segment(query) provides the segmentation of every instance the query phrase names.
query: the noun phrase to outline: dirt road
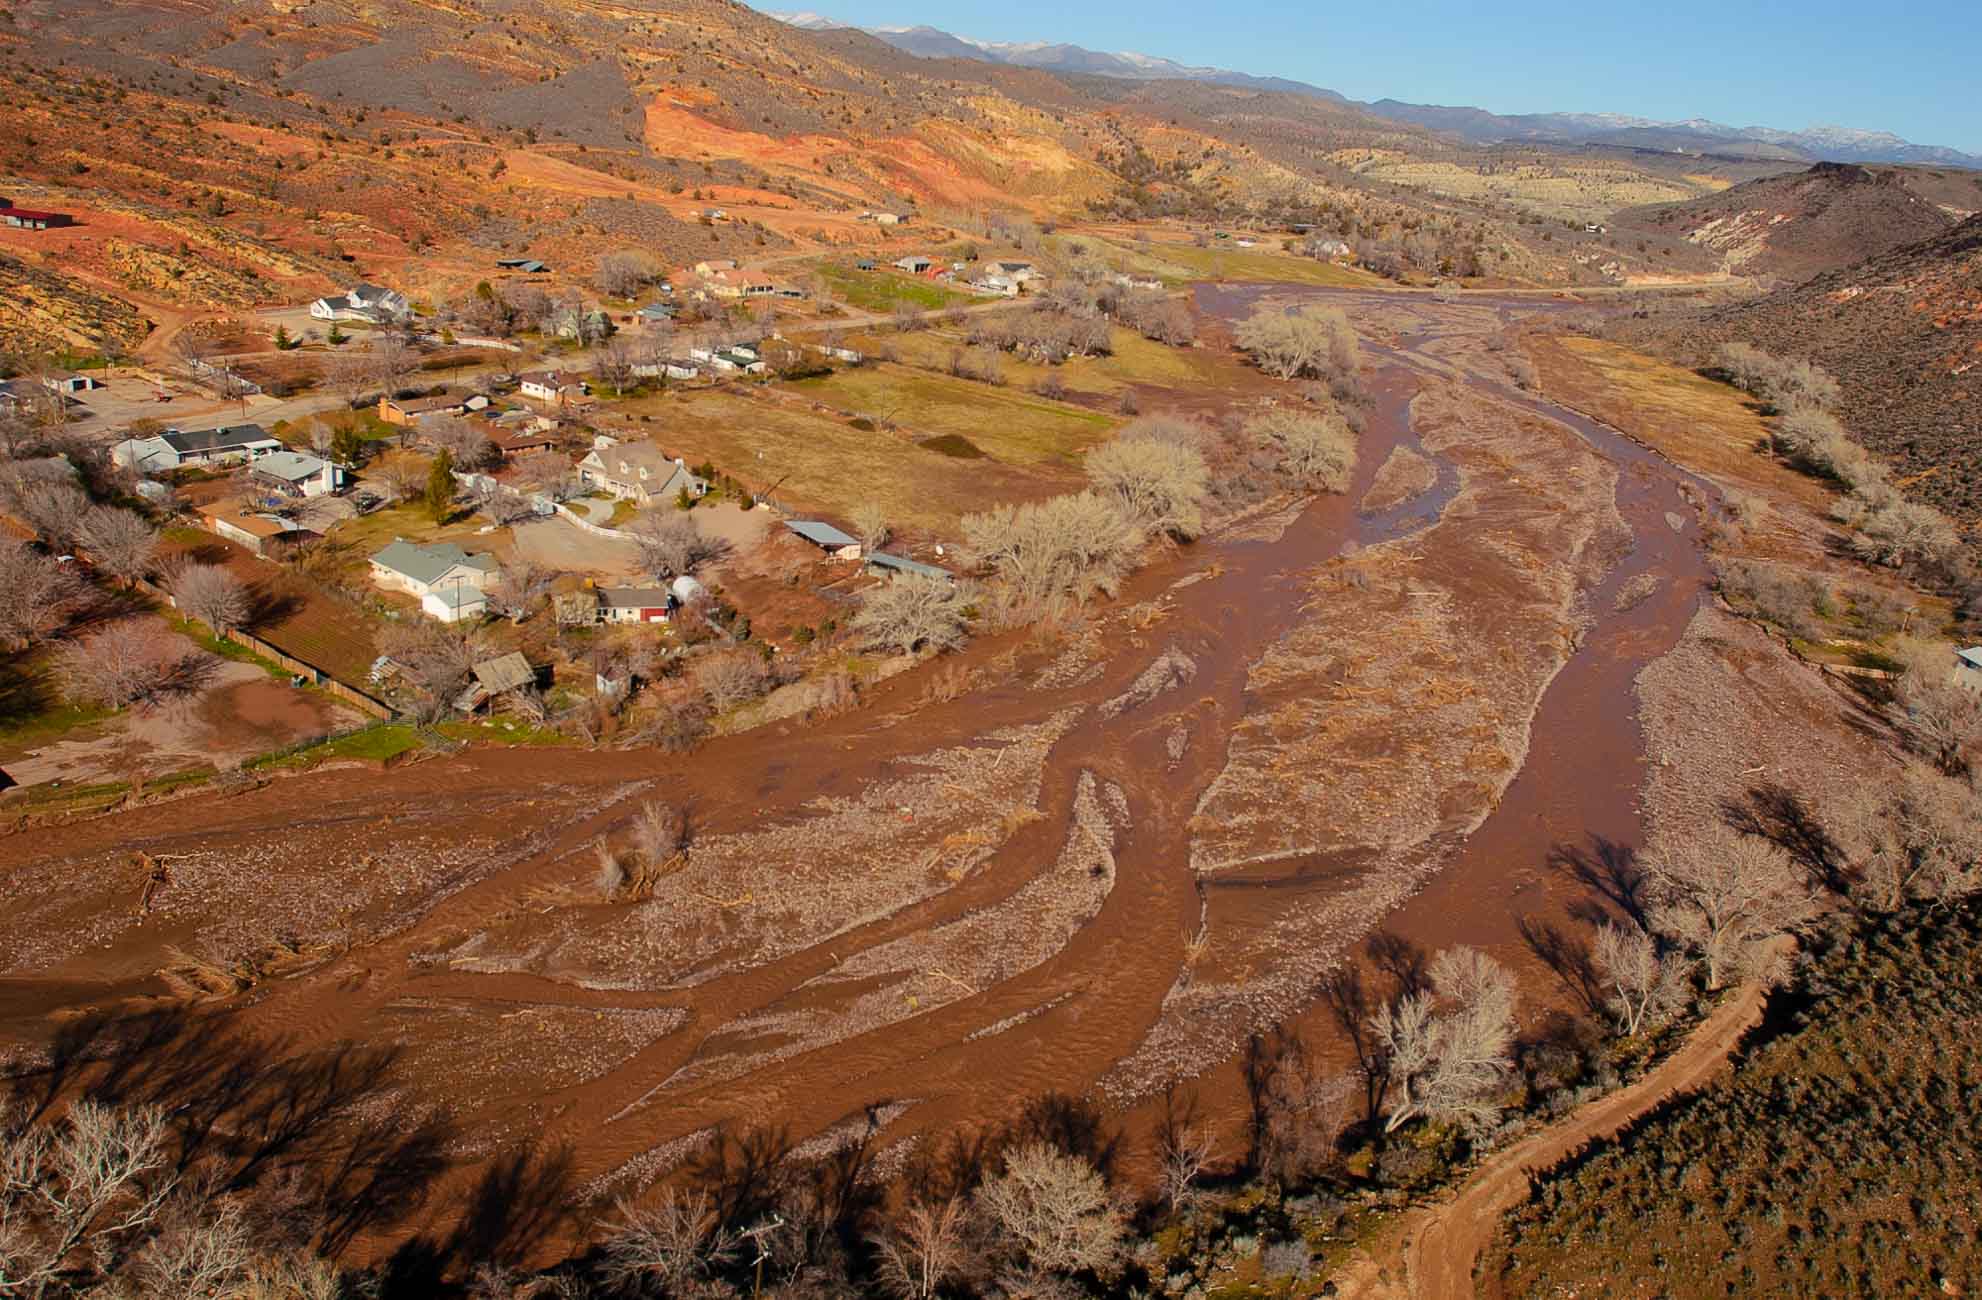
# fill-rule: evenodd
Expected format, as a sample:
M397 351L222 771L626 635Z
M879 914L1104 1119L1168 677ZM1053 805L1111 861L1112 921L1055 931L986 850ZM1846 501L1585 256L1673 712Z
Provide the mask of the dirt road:
M1601 1098L1483 1163L1450 1201L1416 1212L1401 1226L1394 1250L1362 1263L1348 1278L1337 1278L1340 1295L1368 1300L1469 1300L1476 1295L1474 1271L1479 1256L1498 1229L1504 1215L1529 1195L1531 1177L1548 1169L1591 1143L1610 1136L1671 1097L1702 1087L1723 1069L1745 1033L1759 1020L1766 994L1761 985L1750 983L1735 991L1702 1022L1681 1048L1641 1080Z

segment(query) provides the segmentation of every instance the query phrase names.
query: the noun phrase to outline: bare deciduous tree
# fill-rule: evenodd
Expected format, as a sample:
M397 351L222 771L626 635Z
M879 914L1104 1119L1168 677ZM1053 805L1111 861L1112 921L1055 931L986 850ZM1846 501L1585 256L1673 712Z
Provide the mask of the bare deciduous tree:
M188 616L205 624L218 636L243 626L249 615L251 603L247 588L233 572L219 565L194 563L181 568L171 579L170 589L177 607Z
M762 695L768 684L768 673L761 656L748 650L739 649L707 656L698 661L693 674L694 683L715 711L720 713Z
M966 642L966 611L970 603L968 594L946 577L903 572L868 592L850 625L868 646L909 654L925 647L938 652L955 650Z
M1356 460L1356 435L1334 410L1306 412L1278 408L1247 422L1247 431L1258 443L1279 453L1282 470L1303 485L1313 489L1331 492L1347 491Z
M668 1297L688 1295L736 1255L739 1238L721 1223L718 1212L705 1193L684 1196L666 1188L653 1205L644 1207L622 1202L619 1207L620 1222L605 1236L605 1272L610 1283L638 1294L650 1289Z
M940 1202L916 1201L905 1208L890 1231L875 1234L868 1239L875 1248L877 1267L883 1287L901 1300L932 1300L944 1286L962 1272L969 1258L964 1233L966 1223L965 1204L954 1196Z
M486 429L477 424L454 416L434 416L423 421L420 427L421 436L437 448L448 452L455 467L464 470L482 469L495 463L501 458Z
M65 480L35 480L22 483L8 493L14 511L53 549L68 550L74 546L91 507L88 496L78 487Z
M886 545L892 536L892 527L885 509L876 502L864 502L853 510L850 521L865 553L871 553Z
M1661 951L1657 939L1634 923L1622 927L1606 923L1598 927L1591 957L1609 992L1608 1007L1619 1030L1629 1037L1664 1023L1684 1005L1690 964L1679 952Z
M681 807L659 801L645 801L633 820L633 839L635 848L649 864L658 865L666 862L685 850L688 842L688 823L686 811Z
M1936 642L1908 641L1897 647L1904 667L1893 694L1899 728L1910 746L1947 775L1966 773L1973 752L1982 739L1982 694L1953 679L1951 647Z
M127 620L108 625L82 639L61 646L58 665L65 696L73 701L110 709L153 701L169 694L194 690L209 679L217 661L149 620Z
M1262 303L1235 331L1236 340L1266 372L1284 379L1315 377L1337 385L1351 383L1360 366L1360 349L1356 334L1341 310L1310 305L1289 309Z
M1041 1142L1029 1142L1007 1155L1003 1172L983 1182L975 1199L1012 1270L1019 1278L1093 1273L1104 1278L1114 1275L1122 1261L1127 1219L1099 1172L1086 1161Z
M400 667L407 680L421 692L415 713L418 721L428 722L445 714L468 681L474 666L486 655L482 643L468 630L456 630L427 620L390 626L381 638L380 648Z
M1086 477L1096 490L1113 498L1130 521L1148 535L1167 535L1185 541L1195 539L1203 529L1202 503L1209 487L1209 472L1202 455L1194 448L1175 440L1138 436L1121 436L1089 452L1085 464Z
M1062 596L1081 602L1098 592L1114 593L1143 537L1114 501L1092 490L1022 505L1003 505L961 520L966 550L976 564L992 572L1004 583L1021 609L1033 609Z
M37 1124L0 1108L0 1294L42 1296L79 1255L87 1258L77 1266L96 1272L157 1221L176 1183L165 1114L154 1108L117 1109L87 1100L75 1102L56 1124Z
M559 575L557 571L544 568L519 552L514 552L502 561L497 581L489 590L491 602L497 612L519 624L542 606ZM514 497L504 493L505 498L514 502Z
M564 500L575 492L577 485L576 473L568 457L551 450L545 450L528 454L517 463L517 476L521 482L555 500Z
M148 576L155 564L159 535L149 522L132 511L115 507L95 507L85 516L79 529L79 540L98 571L124 584Z
M690 574L722 552L720 540L704 535L693 518L677 512L647 512L637 518L627 530L634 535L643 568L658 580Z
M385 394L392 395L418 367L418 355L407 342L396 334L382 334L373 339L369 356L372 379Z
M1772 842L1715 825L1691 836L1662 846L1646 860L1650 928L1684 946L1702 961L1708 991L1718 990L1737 971L1769 976L1769 942L1804 922L1815 908L1802 872L1786 852Z
M597 351L593 373L600 382L617 392L623 391L631 386L634 380L634 369L637 362L637 353L633 344L622 338L614 337L605 342Z
M73 569L13 538L0 538L0 639L13 649L25 649L59 630L80 605L85 588Z
M663 266L651 253L640 249L623 249L604 254L599 258L596 282L600 292L610 297L631 298L647 285L659 279L663 273Z
M1947 899L1972 893L1982 886L1982 805L1965 781L1943 775L1924 764L1910 763L1897 783L1863 791L1843 805L1825 828L1859 875L1854 891L1873 909L1890 912L1912 899Z
M1383 1053L1391 1092L1384 1130L1389 1133L1416 1116L1478 1127L1498 1114L1497 1095L1511 1066L1514 990L1512 978L1498 963L1475 949L1461 946L1441 952L1430 969L1430 991L1405 992L1373 1018L1369 1028Z

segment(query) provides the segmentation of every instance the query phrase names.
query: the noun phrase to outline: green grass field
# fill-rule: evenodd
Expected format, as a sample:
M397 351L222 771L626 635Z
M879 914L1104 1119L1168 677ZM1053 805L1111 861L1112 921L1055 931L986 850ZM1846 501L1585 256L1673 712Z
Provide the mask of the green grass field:
M1243 249L1227 246L1198 247L1176 243L1127 246L1095 239L1116 256L1108 259L1112 264L1119 258L1124 269L1139 270L1177 284L1201 281L1275 282L1346 288L1382 288L1390 283L1370 273L1309 258L1298 257L1261 247Z
M1116 417L1035 396L1021 387L997 387L903 365L883 364L839 371L830 376L793 383L792 390L871 419L893 421L916 434L961 435L997 461L1017 466L1047 463L1077 464L1081 451L1105 439L1119 421Z
M829 261L818 264L815 269L825 281L832 295L854 310L874 312L892 312L900 302L908 302L921 309L939 309L962 303L982 301L974 295L953 290L935 282L915 278L893 269L878 268L872 271L859 271L848 264Z

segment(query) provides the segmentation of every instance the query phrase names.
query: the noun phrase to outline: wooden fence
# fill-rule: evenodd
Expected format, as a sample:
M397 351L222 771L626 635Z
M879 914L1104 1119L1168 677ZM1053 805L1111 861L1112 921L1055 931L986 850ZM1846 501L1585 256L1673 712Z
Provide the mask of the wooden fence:
M398 710L373 696L339 679L326 670L299 658L250 633L230 629L222 639L245 647L376 719L386 720L398 717ZM141 578L132 585L176 609L178 604L169 591Z

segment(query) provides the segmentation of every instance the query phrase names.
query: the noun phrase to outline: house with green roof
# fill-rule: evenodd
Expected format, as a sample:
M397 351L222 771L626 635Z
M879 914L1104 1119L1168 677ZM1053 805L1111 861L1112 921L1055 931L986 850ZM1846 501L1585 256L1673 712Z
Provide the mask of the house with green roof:
M383 590L404 592L418 598L422 611L444 624L479 618L488 613L487 590L494 584L500 568L493 555L467 552L453 543L419 544L397 538L370 558L371 578Z

